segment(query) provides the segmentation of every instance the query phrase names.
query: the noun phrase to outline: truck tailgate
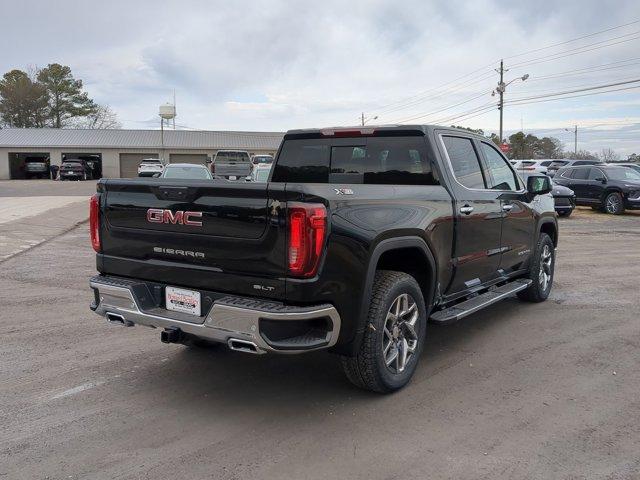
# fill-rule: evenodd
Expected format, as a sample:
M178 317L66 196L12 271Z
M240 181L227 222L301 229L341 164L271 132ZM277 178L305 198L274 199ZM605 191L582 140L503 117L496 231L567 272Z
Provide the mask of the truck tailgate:
M285 233L277 216L285 214L273 206L266 184L252 184L187 180L137 179L133 180L108 180L102 182L102 254L98 262L101 273L132 277L182 286L248 295L281 297L284 293L285 257Z

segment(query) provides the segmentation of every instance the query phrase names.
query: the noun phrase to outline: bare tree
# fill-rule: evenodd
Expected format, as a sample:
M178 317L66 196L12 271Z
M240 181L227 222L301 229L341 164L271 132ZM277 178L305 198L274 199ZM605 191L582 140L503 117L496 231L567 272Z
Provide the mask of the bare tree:
M94 111L88 115L77 119L74 123L74 128L99 129L120 129L122 126L117 117L116 113L107 105L97 105Z
M619 161L620 157L613 149L609 148L603 148L600 154L599 153L599 158L603 161L608 162L612 162Z

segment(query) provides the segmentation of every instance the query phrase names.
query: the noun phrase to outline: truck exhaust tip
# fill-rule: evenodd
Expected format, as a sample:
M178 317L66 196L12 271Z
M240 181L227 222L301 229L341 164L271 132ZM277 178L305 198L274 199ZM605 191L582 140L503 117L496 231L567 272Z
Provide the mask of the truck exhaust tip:
M260 354L265 352L259 348L255 343L249 341L232 338L228 339L228 345L231 350L238 351L246 353Z

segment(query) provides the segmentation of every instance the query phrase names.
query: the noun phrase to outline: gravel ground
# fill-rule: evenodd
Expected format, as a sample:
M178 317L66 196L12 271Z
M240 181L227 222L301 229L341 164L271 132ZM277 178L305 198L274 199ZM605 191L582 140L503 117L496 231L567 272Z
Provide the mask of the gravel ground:
M88 310L91 295L86 281L95 272L86 223L3 262L0 269L0 321L3 329L0 356L0 479L321 479L332 478L365 479L444 478L467 479L577 479L581 478L640 479L640 306L637 283L640 276L640 214L613 217L581 209L568 219L562 219L554 289L547 303L532 305L509 299L449 327L430 326L427 344L413 382L404 390L388 397L355 390L343 377L335 357L321 353L299 356L252 356L223 350L199 350L160 343L157 329L111 327Z

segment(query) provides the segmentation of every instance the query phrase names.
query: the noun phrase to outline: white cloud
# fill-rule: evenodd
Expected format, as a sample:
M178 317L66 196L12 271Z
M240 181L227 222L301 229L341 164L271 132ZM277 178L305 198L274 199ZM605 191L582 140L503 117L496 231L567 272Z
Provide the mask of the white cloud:
M178 123L200 129L282 130L289 128L357 123L361 111L371 116L379 112L380 122L389 122L438 110L483 92L483 97L416 121L440 120L495 100L489 94L498 79L492 69L500 57L507 59L507 80L529 72L532 77L637 57L638 40L549 62L516 67L511 65L640 29L639 24L553 49L516 57L510 56L640 18L637 1L627 0L608 6L605 17L597 0L537 3L499 0L457 2L410 0L400 3L389 0L302 2L290 0L153 2L149 0L69 3L29 1L6 3L0 23L5 39L20 38L13 48L4 50L0 65L3 71L32 64L42 65L56 61L70 65L94 98L113 107L128 128L153 127L158 105L171 99L175 88L178 105ZM606 118L627 118L635 123L640 97L638 92L511 107L505 109L505 129L520 128L521 117L525 128L554 128L575 123L592 125ZM535 91L550 91L640 74L640 67L631 67L580 76L511 84L506 97L526 96ZM398 111L380 111L382 106L439 87L484 65L484 69L464 79L465 86L435 98L426 98ZM473 118L451 122L497 131L497 112L493 111Z

